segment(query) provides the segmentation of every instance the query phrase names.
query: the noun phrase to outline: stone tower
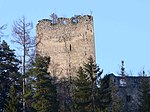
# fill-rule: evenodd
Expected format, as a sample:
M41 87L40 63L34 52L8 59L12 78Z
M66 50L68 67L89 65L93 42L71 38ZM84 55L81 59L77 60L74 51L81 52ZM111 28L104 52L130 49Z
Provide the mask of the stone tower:
M50 70L51 75L55 75L60 78L65 77L63 78L67 78L71 76L75 76L75 73L80 65L82 65L91 55L95 61L95 51L94 36L93 17L90 15L86 15L82 16L78 15L71 18L63 18L65 17L58 18L54 18L54 20L45 19L38 21L38 23L36 27L36 41L37 45L36 52L44 56L50 56L51 58L51 63L49 67L49 72Z

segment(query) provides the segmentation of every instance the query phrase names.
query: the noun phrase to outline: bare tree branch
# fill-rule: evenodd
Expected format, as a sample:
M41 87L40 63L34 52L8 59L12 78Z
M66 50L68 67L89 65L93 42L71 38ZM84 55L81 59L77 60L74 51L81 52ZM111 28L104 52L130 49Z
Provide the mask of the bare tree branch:
M0 26L0 41L2 36L3 37L4 36L3 29L4 31L7 27L6 23L5 25Z

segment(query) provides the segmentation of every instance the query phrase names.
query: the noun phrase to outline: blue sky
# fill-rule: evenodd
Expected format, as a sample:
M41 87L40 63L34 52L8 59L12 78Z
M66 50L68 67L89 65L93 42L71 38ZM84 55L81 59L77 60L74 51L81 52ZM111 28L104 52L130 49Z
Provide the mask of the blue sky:
M121 60L125 60L126 71L129 75L131 71L133 75L138 75L138 72L142 71L144 68L147 73L150 69L150 49L149 51L150 45L150 0L92 0L62 0L64 1L58 0L0 0L0 25L7 24L7 29L4 33L9 35L9 37L2 38L5 39L9 42L11 36L11 32L12 26L14 21L23 16L25 16L28 21L32 21L34 24L34 36L35 34L35 27L38 20L46 18L49 18L50 14L54 12L59 16L67 17L71 17L75 15L79 15L92 14L94 17L95 42L96 46L96 59L97 63L100 67L104 69L104 73L113 73L117 74L120 70ZM15 45L10 43L10 44L13 49Z

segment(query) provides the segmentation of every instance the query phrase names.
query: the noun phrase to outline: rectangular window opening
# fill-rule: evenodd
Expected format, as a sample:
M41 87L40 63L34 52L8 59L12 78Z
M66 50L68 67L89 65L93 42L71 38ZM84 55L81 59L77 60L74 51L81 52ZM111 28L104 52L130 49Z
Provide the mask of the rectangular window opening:
M71 50L71 43L70 45L70 52Z

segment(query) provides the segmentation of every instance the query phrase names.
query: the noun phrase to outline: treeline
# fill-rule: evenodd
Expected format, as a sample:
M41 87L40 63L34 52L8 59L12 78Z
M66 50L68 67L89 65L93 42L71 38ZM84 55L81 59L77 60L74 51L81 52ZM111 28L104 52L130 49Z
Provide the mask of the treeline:
M58 110L59 104L57 100L57 96L56 85L52 83L53 78L50 75L47 71L49 62L50 62L50 58L46 57L37 56L35 60L36 61L32 63L32 67L26 72L25 85L25 91L23 95L23 76L19 70L20 65L21 63L16 57L14 50L11 50L8 45L4 40L0 45L0 112L19 112L23 111L30 112L57 112ZM23 101L25 101L25 110L23 110Z
M50 61L50 57L42 57L37 55L35 60L32 64L32 67L26 72L27 76L26 77L25 92L23 95L23 76L19 70L21 62L17 58L13 50L10 49L8 44L3 40L0 45L0 112L19 112L23 111L23 97L25 100L25 112L58 112L61 105L59 105L59 101L57 97L57 89L56 78L52 77L50 73L47 72ZM88 62L83 65L83 67L80 67L77 73L77 77L72 82L72 91L69 103L66 104L64 108L65 112L119 112L123 112L123 106L121 100L118 99L115 93L116 93L115 85L109 83L111 82L109 75L104 76L106 77L96 80L101 76L102 72L98 66L94 62L92 58L89 58ZM149 112L150 101L149 96L150 89L148 80L143 80L140 91L139 100L139 112Z
M48 66L50 63L50 57L43 57L37 54L35 58L35 53L34 48L36 47L34 37L30 36L32 28L32 23L26 21L24 17L14 23L13 30L13 35L14 39L13 42L17 43L21 46L23 53L21 60L17 57L14 50L10 48L6 41L1 41L0 44L0 112L123 112L125 111L122 100L119 99L116 93L117 93L116 86L111 79L109 75L106 75L102 78L101 76L103 72L97 65L91 57L89 57L88 62L84 63L82 67L79 67L76 78L72 79L69 84L69 88L70 92L65 101L61 101L58 96L58 92L60 88L58 86L58 82L56 77L52 77L55 75L48 72ZM144 77L139 90L138 105L138 112L150 112L150 83ZM3 36L5 34L1 31L6 28L4 26L0 28L0 36ZM63 83L63 80L58 81Z
M48 67L50 63L50 57L42 57L39 55L36 56L35 60L31 65L30 69L26 72L25 83L25 91L23 95L23 80L24 78L19 68L20 68L21 61L18 60L14 52L14 50L11 50L8 44L4 41L2 41L0 45L0 111L3 112L19 112L23 111L30 112L58 112L61 105L59 105L59 101L57 97L57 91L56 78L52 77L50 73L48 71L47 73ZM101 87L99 88L97 87L99 83L96 83L96 79L101 76L102 72L99 67L95 64L92 58L89 58L89 62L88 62L83 66L85 67L80 67L77 74L78 74L76 79L72 81L73 85L70 102L64 107L64 111L85 112L92 112L105 110L108 107L111 100L110 95L109 89L109 85L107 81L107 77L105 77L101 83ZM25 110L23 110L23 103L25 100ZM103 89L101 88L105 88L105 90Z

